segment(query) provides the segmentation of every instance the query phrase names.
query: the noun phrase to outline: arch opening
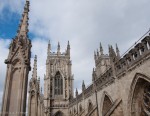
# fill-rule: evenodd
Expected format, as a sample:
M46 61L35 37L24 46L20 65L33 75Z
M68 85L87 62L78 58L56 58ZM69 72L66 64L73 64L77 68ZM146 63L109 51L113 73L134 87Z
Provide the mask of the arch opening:
M55 87L55 95L62 95L63 93L63 79L59 71L58 71L55 76L55 83L54 81Z
M61 111L57 111L59 112L56 112L55 116L64 116L62 112Z
M150 115L150 81L147 80L142 77L142 75L138 76L137 76L135 80L134 80L132 85L131 86L131 96L130 100L132 101L129 101L131 105L130 107L131 109L131 116L146 116Z
M112 101L109 96L105 94L103 104L102 111L102 115L104 116L111 108L113 104Z
M93 109L93 105L91 101L89 101L88 108L88 112L89 112Z

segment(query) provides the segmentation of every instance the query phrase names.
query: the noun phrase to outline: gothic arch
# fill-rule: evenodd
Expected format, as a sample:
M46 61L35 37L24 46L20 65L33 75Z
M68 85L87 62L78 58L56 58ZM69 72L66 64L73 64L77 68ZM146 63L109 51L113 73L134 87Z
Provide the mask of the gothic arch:
M129 109L130 116L137 116L150 115L150 111L147 109L150 109L150 98L147 96L150 96L150 77L147 76L143 74L137 73L134 78L131 84L130 90L129 93L129 102L128 100L129 107L128 105Z
M81 103L79 106L79 112L80 114L83 110Z
M54 74L53 76L54 76L58 73L56 72L59 72L63 78L65 77L63 73L59 68Z
M57 70L54 80L54 86L55 88L54 89L55 95L63 95L63 84L64 86L63 82L63 78L60 72L58 71Z
M76 108L74 106L74 114L76 114Z
M100 106L100 111L102 114L102 116L104 116L110 109L113 103L113 101L111 97L110 97L106 91L103 92L101 103Z
M72 111L70 109L70 115L72 115Z
M57 111L54 116L64 116L64 115L62 111Z
M88 102L88 112L89 112L93 109L93 105L90 99Z

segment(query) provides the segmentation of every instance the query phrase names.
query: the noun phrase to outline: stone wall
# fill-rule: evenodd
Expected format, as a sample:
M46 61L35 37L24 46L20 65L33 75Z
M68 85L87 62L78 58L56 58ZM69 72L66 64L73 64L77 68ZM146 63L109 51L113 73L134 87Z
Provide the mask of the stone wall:
M75 98L71 100L69 107L69 110L72 116L76 116L73 114L75 114L74 109L79 109L80 103L82 106L83 114L89 116L139 116L143 116L144 113L150 113L148 109L150 106L145 104L149 103L148 101L148 97L146 96L150 90L150 89L146 89L144 88L149 88L150 84L150 71L149 73L150 65L150 36L146 36L145 38L132 49L122 58L120 60L112 59L114 61L111 67L101 76L96 80L80 94ZM88 111L89 104L91 101L93 105L93 109L94 109L99 113L96 113L90 114L90 111ZM144 91L148 91L147 93ZM137 91L134 90L137 89ZM79 114L77 111L76 114L78 113ZM144 101L147 100L146 102Z

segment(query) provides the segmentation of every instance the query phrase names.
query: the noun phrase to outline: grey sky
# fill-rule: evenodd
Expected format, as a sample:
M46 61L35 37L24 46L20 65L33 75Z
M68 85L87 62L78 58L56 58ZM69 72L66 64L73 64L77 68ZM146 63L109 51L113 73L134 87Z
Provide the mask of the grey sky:
M91 79L92 69L94 66L94 59L93 55L95 49L99 48L99 44L101 41L104 48L104 52L107 53L108 44L112 44L114 46L117 42L122 54L149 29L150 25L150 6L149 8L150 0L87 0L31 0L30 7L30 18L29 27L29 31L35 35L32 42L33 45L32 50L33 55L37 54L38 58L38 74L41 78L43 85L43 76L45 72L45 67L47 48L47 43L49 39L51 40L52 50L55 51L57 46L57 42L59 41L61 46L61 50L65 51L67 44L68 39L71 45L71 53L72 65L75 82L74 86L81 89L82 80L85 80L86 85L91 83ZM0 39L0 76L1 80L0 85L0 93L2 92L2 88L4 84L6 65L2 62L7 58L8 49L6 47L10 42L7 40ZM23 2L18 2L18 0L11 1L7 0L4 2L0 0L1 4L0 11L0 16L6 15L3 12L3 8L10 7L10 11L20 14L23 8ZM33 57L32 59L32 65L33 63Z

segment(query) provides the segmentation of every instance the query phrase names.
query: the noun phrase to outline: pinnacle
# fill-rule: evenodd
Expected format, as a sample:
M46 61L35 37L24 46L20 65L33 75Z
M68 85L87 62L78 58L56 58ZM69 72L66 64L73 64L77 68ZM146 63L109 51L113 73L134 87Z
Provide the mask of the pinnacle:
M51 46L50 41L49 39L47 51L47 56L50 56Z
M34 60L34 64L33 71L32 78L37 79L37 55L36 54Z
M103 48L101 42L100 43L100 52L102 56L103 54Z
M23 36L27 37L28 29L28 23L29 17L28 19L29 5L29 0L26 0L26 4L25 5L23 15L22 13L22 18L20 22L19 28L17 32L18 32L17 36L20 37L18 36Z

